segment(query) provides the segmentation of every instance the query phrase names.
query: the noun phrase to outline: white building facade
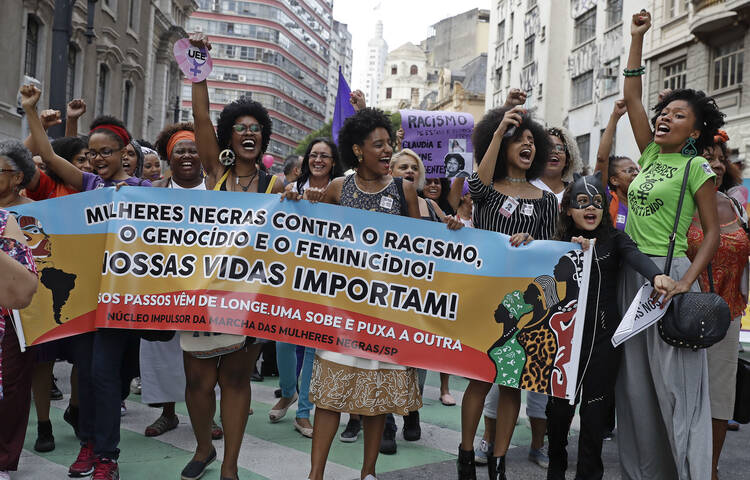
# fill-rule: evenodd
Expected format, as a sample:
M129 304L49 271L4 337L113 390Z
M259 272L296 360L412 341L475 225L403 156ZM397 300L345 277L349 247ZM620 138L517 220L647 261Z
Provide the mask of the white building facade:
M426 53L419 47L409 42L389 53L386 59L382 82L378 92L380 100L377 104L382 110L394 112L400 108L417 108L427 91L427 77L428 69Z
M367 66L364 78L360 79L360 84L364 85L364 89L367 105L378 105L380 100L378 96L380 84L382 80L386 58L388 54L388 46L383 37L383 24L380 20L376 23L375 36L369 40L368 45Z

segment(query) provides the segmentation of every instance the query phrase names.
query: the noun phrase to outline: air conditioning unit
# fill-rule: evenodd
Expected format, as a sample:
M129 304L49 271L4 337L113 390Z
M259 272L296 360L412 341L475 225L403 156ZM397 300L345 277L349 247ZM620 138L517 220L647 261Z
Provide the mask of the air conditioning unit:
M247 79L245 75L238 75L238 81L241 82L246 82Z

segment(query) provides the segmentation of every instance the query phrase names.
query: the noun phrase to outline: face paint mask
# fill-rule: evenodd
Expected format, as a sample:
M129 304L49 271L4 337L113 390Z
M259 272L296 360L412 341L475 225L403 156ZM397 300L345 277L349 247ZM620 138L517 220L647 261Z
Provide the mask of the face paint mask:
M604 201L603 201L605 193L601 181L601 171L595 175L589 176L581 176L576 179L570 189L570 207L576 209L585 209L591 206L602 210ZM586 196L586 200L584 202L582 196Z

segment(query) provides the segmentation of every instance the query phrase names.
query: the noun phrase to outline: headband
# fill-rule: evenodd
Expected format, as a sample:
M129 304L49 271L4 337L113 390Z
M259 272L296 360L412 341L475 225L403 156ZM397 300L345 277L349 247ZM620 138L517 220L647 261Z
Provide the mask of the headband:
M153 155L157 156L158 159L159 157L158 153L154 150L150 148L141 146L141 149L145 158L146 155Z
M104 129L109 131L117 135L123 142L126 146L131 141L131 137L125 128L112 124L103 124L95 127L91 129L89 135L93 134L97 130Z
M195 142L195 135L193 131L185 130L179 130L172 135L167 142L167 146L166 151L168 160L171 160L172 151L177 142L184 140L190 140Z

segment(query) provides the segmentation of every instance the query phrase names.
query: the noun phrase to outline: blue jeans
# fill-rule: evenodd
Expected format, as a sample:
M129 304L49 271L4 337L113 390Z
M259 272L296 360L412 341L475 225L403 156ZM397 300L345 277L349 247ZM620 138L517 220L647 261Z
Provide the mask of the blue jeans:
M296 345L288 343L276 342L276 353L277 365L279 373L279 384L284 398L292 398L297 390L297 366ZM302 418L309 419L311 409L313 408L313 404L309 399L309 390L315 349L307 347L305 349L303 362L299 377L299 403L296 418Z

